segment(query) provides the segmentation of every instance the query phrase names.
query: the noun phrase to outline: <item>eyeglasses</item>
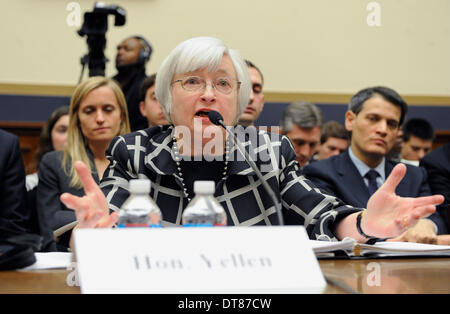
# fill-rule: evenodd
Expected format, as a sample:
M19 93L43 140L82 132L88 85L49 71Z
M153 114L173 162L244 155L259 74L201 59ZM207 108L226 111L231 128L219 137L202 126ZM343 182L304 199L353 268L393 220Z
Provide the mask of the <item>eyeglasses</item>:
M201 90L203 91L206 87L206 81L204 78L195 76L190 76L182 79L176 80L171 83L174 84L180 82L183 89L192 92L196 92ZM212 81L212 87L221 93L226 94L230 94L235 88L239 88L241 82L236 81L226 77L219 77Z

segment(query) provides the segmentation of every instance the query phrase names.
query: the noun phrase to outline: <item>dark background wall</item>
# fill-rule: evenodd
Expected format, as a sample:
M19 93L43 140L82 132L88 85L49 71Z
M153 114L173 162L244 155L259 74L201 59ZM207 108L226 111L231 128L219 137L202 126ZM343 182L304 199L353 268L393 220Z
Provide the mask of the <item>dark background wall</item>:
M46 121L52 112L58 107L64 105L68 105L70 101L70 97L64 96L45 96L23 95L14 95L0 94L0 121L42 122ZM436 130L446 131L450 131L450 106L411 105L406 119L420 117L424 118L431 122ZM285 102L267 102L262 113L256 123L259 126L278 126L283 112L289 103ZM316 103L322 110L325 121L334 120L343 123L347 105L334 103Z

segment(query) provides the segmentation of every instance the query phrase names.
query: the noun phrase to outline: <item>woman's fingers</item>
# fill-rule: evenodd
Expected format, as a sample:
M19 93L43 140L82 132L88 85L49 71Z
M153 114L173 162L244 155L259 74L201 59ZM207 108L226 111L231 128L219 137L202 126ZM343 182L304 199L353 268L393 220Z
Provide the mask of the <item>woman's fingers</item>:
M84 204L81 197L76 196L69 193L63 193L60 197L61 202L67 207L71 209L76 210L80 209Z
M94 227L98 224L101 219L104 219L109 216L107 212L103 208L97 209L94 208L91 200L85 196L81 197L75 196L69 193L65 193L61 195L60 200L69 208L74 209L76 217L79 222L80 227ZM115 224L113 223L111 226Z
M379 190L384 190L385 192L392 193L396 194L395 193L396 188L406 173L406 167L403 163L398 163L393 169L391 173L386 180Z
M110 228L114 226L118 221L118 213L115 212L110 215L106 216L103 220L101 220L97 226L97 227L106 228Z
M81 161L77 161L74 163L74 167L83 185L86 194L91 193L98 193L98 192L102 193L101 190L98 185L93 178L91 173L87 166L82 162Z
M425 218L434 213L436 209L434 205L428 205L426 206L422 206L411 209L409 213L405 215L399 217L395 219L395 223L397 223L401 228L405 230L414 226L420 219Z
M425 218L432 214L436 211L436 207L433 205L425 205L427 206L423 206L417 207L415 208L412 213L412 217L415 219L418 219Z
M68 193L63 193L59 199L69 208L74 209L80 228L111 227L117 222L118 218L117 214L109 215L108 204L106 199L102 191L93 178L89 170L85 164L77 160L74 165L74 166L82 182L86 195L82 197L75 196Z
M432 205L433 206L441 204L444 201L444 197L442 195L436 194L436 195L421 197L414 198L413 206L416 207L420 207Z

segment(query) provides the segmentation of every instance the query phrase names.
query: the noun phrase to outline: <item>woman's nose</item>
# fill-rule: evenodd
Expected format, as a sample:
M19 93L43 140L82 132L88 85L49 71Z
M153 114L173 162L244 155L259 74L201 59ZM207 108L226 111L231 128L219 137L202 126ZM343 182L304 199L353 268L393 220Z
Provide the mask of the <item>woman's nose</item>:
M214 83L209 83L207 82L201 97L204 102L209 103L214 103L216 99L216 91L212 84Z
M103 123L104 121L104 115L102 111L100 110L98 110L96 114L96 119L97 123Z

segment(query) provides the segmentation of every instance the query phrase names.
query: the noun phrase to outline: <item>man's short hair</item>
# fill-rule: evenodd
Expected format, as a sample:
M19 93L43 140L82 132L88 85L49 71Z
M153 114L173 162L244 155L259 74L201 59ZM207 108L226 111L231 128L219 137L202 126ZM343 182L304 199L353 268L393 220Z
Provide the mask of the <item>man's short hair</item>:
M156 77L156 73L155 73L145 78L141 86L140 93L140 101L145 101L145 98L147 90L155 84Z
M283 134L288 133L293 128L293 124L295 124L302 128L312 128L316 126L322 127L323 122L323 116L321 110L314 104L304 101L298 101L290 104L285 110L281 119L280 124L281 130Z
M323 125L321 135L321 144L325 143L328 139L328 138L332 137L342 139L349 140L349 133L345 128L343 125L336 121L328 121Z
M399 125L402 125L408 110L407 104L397 92L390 88L381 86L374 87L366 88L357 92L351 99L349 104L348 109L356 114L358 114L362 109L364 102L369 99L375 95L379 95L389 102L401 108L401 115Z
M431 124L427 120L420 118L412 118L405 122L402 128L403 132L403 141L408 142L411 136L415 136L423 140L434 140L435 136L434 130Z
M250 61L246 59L244 60L248 67L249 67L253 68L257 70L261 77L261 81L263 86L264 86L264 79L263 75L261 71L255 64Z

